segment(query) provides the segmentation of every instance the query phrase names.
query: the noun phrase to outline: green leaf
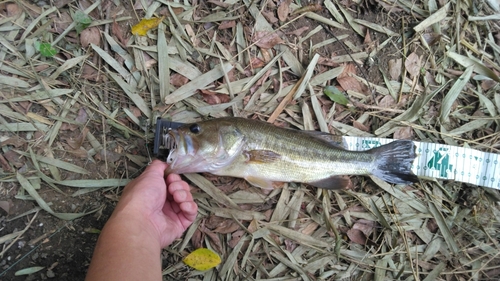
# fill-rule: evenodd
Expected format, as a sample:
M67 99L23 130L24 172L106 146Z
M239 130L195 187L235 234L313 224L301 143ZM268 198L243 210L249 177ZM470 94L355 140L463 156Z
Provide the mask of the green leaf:
M77 10L74 15L74 20L76 24L75 28L77 32L77 34L79 34L92 23L92 19L86 14L83 11Z
M202 271L208 270L220 264L221 260L218 254L209 249L205 248L199 248L191 253L182 260L187 265L197 270Z
M53 47L52 47L50 43L40 43L39 47L39 51L43 56L48 57L54 57L55 54L57 54L57 50Z
M323 93L336 103L346 106L347 105L349 101L339 89L334 86L328 86L324 89Z
M27 275L32 274L44 269L44 267L38 266L33 266L35 267L31 267L23 269L16 271L14 275L17 276Z

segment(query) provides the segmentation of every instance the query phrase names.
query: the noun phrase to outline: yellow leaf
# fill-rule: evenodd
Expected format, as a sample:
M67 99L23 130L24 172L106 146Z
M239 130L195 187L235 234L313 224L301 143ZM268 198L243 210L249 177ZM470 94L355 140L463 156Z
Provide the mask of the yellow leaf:
M133 26L131 30L132 34L140 36L145 36L149 30L158 27L159 24L163 21L164 17L159 18L143 19L139 22L139 23Z
M191 253L182 260L187 265L197 270L202 271L208 270L220 264L221 260L218 254L209 249L205 248L199 248Z

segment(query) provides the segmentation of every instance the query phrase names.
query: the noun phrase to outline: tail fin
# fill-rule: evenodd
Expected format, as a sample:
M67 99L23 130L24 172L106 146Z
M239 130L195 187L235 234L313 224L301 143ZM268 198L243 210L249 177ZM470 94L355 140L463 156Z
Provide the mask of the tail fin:
M409 140L397 140L388 144L369 150L376 155L376 167L372 172L372 174L388 182L396 184L407 184L418 181L418 177L411 171L411 167L416 155L415 151L416 149L415 144Z

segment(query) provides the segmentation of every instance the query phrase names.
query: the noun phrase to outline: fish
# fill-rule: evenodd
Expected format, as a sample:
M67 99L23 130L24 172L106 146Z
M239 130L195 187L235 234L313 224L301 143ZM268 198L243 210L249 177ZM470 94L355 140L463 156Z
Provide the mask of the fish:
M304 183L318 188L335 190L346 188L350 181L345 175L373 175L390 183L397 184L410 184L419 180L410 168L416 156L416 145L410 140L399 140L365 151L352 151L344 149L333 135L316 131L306 131L279 127L263 121L236 117L224 117L183 125L176 129L169 130L164 137L164 142L171 145L166 161L169 165L166 172L179 174L208 172L215 175L242 178L255 186L265 189L272 189L275 182L291 182Z

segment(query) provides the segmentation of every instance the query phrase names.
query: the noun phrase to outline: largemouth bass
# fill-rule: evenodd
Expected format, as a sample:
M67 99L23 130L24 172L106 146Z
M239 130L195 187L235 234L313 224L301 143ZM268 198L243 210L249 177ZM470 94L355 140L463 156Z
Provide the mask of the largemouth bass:
M362 152L346 150L328 138L332 135L314 131L303 131L278 127L262 121L231 117L215 119L184 125L167 133L165 142L173 144L166 161L171 165L167 172L180 174L187 173L209 172L215 175L243 178L255 186L267 189L273 188L273 182L299 182L326 189L340 189L346 187L350 181L340 175L374 175L388 182L398 184L407 184L417 181L416 175L412 173L411 166L416 156L414 142L407 140L397 140L388 144Z

